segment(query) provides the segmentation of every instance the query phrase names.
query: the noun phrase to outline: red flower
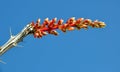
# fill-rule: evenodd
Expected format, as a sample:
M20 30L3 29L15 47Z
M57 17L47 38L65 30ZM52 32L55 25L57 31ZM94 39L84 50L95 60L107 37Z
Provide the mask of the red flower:
M76 20L75 21L75 17L73 17L69 19L65 22L67 23L63 23L63 19L58 20L58 21L57 23L57 18L51 19L53 20L49 20L47 17L44 21L43 24L40 25L40 19L37 20L36 23L32 22L31 25L33 28L33 34L35 38L40 38L45 35L48 34L58 35L58 31L57 33L56 29L60 29L61 31L66 32L67 30L70 31L75 30L75 28L80 29L84 28L82 29L88 29L88 26L90 26L94 28L94 27L98 28L102 28L105 27L105 23L100 21L94 20L96 21L91 22L93 21L89 19L80 18Z

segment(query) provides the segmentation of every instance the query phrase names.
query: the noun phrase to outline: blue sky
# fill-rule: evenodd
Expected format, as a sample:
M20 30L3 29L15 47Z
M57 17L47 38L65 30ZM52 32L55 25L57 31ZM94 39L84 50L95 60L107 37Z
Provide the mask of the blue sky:
M1 57L8 64L4 64L6 65L0 63L0 72L120 72L120 37L120 33L117 31L120 31L120 22L119 24L120 11L119 6L120 8L120 1L118 0L1 0L0 3L0 26L1 24L0 33L0 45L3 45L9 38L9 28L11 27L14 35L21 31L22 28L26 25L32 21L36 21L40 17L42 21L47 17L51 18L57 17L58 19L62 18L65 20L73 16L77 18L83 17L84 18L89 18L93 20L97 19L101 21L104 21L107 25L105 28L101 29L94 29L90 28L89 30L79 30L81 31L76 30L71 32L63 33L61 31L57 31L61 34L58 36L54 36L50 35L46 36L41 39L34 39L33 36L29 36L24 39L24 42L23 42L19 44L25 46L22 48L15 47L10 50Z

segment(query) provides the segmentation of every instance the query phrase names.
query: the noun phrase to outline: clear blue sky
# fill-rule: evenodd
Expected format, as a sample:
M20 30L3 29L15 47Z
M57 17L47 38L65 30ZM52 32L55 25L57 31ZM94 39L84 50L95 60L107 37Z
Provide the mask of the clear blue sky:
M102 29L94 29L90 28L89 30L71 31L73 32L62 33L61 31L57 31L61 34L58 36L54 36L50 35L46 36L41 39L34 39L33 36L29 36L24 39L24 42L23 42L19 44L25 46L22 48L14 47L1 57L7 64L5 65L0 63L0 72L120 72L120 32L119 34L120 28L120 7L120 1L118 0L0 0L0 26L1 24L0 33L0 45L3 45L9 38L9 28L11 27L14 35L21 31L22 28L26 25L32 21L36 21L40 17L42 21L47 17L51 18L57 17L58 19L62 18L65 20L73 16L77 18L81 17L85 18L89 18L93 20L97 19L101 21L104 21L107 25L107 27Z

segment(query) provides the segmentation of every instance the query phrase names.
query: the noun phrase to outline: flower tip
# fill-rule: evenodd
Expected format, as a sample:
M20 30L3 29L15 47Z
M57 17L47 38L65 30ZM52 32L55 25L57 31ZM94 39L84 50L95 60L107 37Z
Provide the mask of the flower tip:
M56 22L57 18L57 17L55 17L54 19Z
M100 28L104 28L106 25L104 22L99 22Z
M48 21L49 19L50 18L46 18L45 21Z
M60 22L63 23L65 21L62 19L60 19Z
M75 29L74 27L69 27L68 30L71 31Z
M70 18L73 20L75 20L75 17Z
M37 22L40 23L40 18L38 18Z

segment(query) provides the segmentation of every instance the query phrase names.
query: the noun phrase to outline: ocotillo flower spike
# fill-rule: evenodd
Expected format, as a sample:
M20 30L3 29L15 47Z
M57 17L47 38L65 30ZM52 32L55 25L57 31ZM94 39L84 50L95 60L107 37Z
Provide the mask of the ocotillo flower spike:
M33 28L33 34L35 38L40 38L45 35L49 34L58 35L58 31L57 33L56 29L59 29L64 32L69 31L75 30L75 28L78 29L78 30L83 28L84 29L88 29L89 26L93 28L102 28L106 26L107 25L103 22L97 20L93 21L90 19L78 18L80 19L75 19L75 17L71 17L73 18L69 18L65 23L63 23L63 19L61 19L57 21L57 18L53 18L52 20L49 20L47 17L41 25L40 23L40 19L37 20L36 23L32 22L31 25Z
M32 22L26 25L17 35L13 36L11 35L10 39L2 46L0 48L0 56L2 55L8 50L13 47L17 46L18 43L24 40L23 39L23 38L30 34L33 34L35 38L41 38L46 35L48 34L52 34L56 36L58 35L58 32L56 30L58 29L62 31L63 32L72 31L76 29L80 30L80 29L84 28L82 29L88 29L88 27L97 28L102 28L106 26L106 24L104 22L96 20L94 21L90 20L92 19L87 19L81 18L75 19L75 17L73 17L69 18L66 22L63 22L63 19L57 20L57 18L53 18L52 20L49 20L47 17L43 22L42 24L40 18L35 22L37 23Z

